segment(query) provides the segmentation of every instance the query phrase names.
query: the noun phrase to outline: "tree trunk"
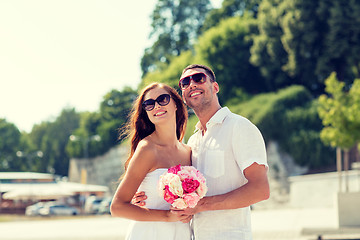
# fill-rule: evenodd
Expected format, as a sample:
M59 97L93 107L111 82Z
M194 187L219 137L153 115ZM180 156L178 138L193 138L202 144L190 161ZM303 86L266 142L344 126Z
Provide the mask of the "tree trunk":
M344 163L345 179L345 192L349 192L349 183L348 178L349 162L349 150L347 149L345 150L344 151Z
M337 147L336 150L336 161L337 169L339 180L339 187L338 192L342 192L342 165L341 152L341 148Z

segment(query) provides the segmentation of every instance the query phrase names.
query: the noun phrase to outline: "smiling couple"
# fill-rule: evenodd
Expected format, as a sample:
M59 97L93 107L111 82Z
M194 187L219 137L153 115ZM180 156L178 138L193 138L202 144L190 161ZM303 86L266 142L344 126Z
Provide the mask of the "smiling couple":
M235 239L252 240L250 214L250 205L269 198L269 185L267 175L268 168L265 145L262 135L256 126L247 119L230 111L227 107L221 107L218 98L219 87L214 73L208 66L194 64L187 67L183 70L179 83L183 99L179 95L176 90L164 84L154 83L144 88L134 104L128 128L131 145L130 155L125 164L125 173L113 198L111 206L111 214L116 217L121 217L134 220L130 225L126 239L136 239L167 240L171 239L182 240L191 239L202 240L221 239L230 240ZM179 164L183 166L191 165L198 169L205 177L208 191L205 197L201 199L194 208L178 209L172 207L159 195L157 187L160 176L169 168ZM190 138L187 144L182 143L187 121L187 112L184 103L193 109L199 120L196 126L196 131Z

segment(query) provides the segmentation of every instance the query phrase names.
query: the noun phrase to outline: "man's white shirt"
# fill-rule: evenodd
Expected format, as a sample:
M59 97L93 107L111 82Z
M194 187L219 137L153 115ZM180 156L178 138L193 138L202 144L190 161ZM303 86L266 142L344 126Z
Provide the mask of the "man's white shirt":
M232 113L226 106L216 112L206 125L207 130L203 136L200 123L197 124L195 132L189 139L188 144L192 149L192 165L198 169L206 178L208 189L207 196L217 195L226 193L238 188L248 182L243 173L246 168L255 163L268 167L267 163L265 146L263 138L258 128L247 119L239 115ZM221 239L228 240L233 239L252 240L251 228L250 207L228 210L207 211L199 213L194 216L192 224L195 236L195 240L204 240Z

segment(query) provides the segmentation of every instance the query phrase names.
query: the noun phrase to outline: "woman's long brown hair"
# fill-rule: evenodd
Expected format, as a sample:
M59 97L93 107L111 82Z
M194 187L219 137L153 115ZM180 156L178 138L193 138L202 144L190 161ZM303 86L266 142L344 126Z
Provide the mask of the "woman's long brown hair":
M155 131L155 125L150 121L146 112L142 107L142 104L144 100L144 96L151 90L157 88L161 88L166 90L174 101L176 105L176 133L178 141L182 141L185 133L187 121L188 117L187 110L180 96L175 89L165 84L161 83L152 83L143 89L139 96L135 101L132 109L130 113L130 117L124 132L127 137L130 138L131 144L130 152L127 160L124 165L126 172L126 170L139 142L143 139L148 136Z

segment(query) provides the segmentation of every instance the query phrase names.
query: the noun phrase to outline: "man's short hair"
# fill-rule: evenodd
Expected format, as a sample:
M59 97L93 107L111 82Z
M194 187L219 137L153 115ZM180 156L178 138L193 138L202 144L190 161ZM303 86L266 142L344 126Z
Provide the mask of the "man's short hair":
M183 70L182 74L183 73L188 70L190 69L199 68L204 69L207 75L210 77L211 81L215 82L216 81L216 77L213 71L210 67L204 65L196 64L192 64L188 66Z

